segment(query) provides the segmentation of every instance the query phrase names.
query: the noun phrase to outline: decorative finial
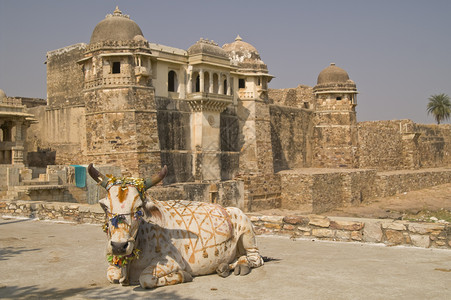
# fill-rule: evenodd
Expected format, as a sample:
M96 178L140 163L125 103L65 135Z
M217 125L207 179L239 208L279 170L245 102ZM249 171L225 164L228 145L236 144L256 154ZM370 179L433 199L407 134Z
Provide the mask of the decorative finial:
M331 66L335 66L335 63L330 63Z
M242 41L242 39L239 34L238 34L236 38L235 37L235 41Z
M121 15L122 13L119 9L117 5L113 13L115 15Z

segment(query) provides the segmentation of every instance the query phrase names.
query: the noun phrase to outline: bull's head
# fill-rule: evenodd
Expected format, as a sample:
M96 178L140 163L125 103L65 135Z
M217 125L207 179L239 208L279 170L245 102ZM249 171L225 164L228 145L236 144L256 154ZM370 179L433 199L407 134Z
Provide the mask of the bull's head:
M96 170L91 163L88 167L88 172L93 179L100 185L106 189L108 193L106 198L100 200L99 202L106 214L108 220L107 225L108 242L107 245L107 254L125 257L132 254L135 247L135 241L138 230L140 219L143 215L142 209L145 201L145 191L152 186L160 182L167 175L167 167L165 166L158 174L146 179L128 177L120 178L116 178L112 176L106 176Z

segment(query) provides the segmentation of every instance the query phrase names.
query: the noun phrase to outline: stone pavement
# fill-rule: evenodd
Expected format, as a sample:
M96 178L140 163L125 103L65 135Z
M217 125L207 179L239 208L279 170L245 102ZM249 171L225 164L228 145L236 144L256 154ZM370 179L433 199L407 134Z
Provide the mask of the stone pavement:
M106 299L127 298L178 299L360 299L451 299L451 251L447 250L406 247L389 247L371 244L315 241L311 239L293 240L285 237L259 236L258 240L262 254L272 259L262 267L254 270L249 275L242 277L230 276L224 279L216 275L197 277L190 283L149 290L144 290L136 286L125 287L109 284L106 279L106 262L104 258L105 237L100 225L74 224L62 224L24 219L0 219L0 260L2 264L0 275L0 298L13 299Z

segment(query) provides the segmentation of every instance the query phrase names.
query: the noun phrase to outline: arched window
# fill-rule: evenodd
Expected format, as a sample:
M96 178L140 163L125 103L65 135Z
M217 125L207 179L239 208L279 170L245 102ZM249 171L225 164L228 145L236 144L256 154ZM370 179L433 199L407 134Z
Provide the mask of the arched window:
M195 92L200 92L200 75L197 73L195 77Z
M227 95L227 79L224 79L223 90L223 94L226 95Z
M177 92L178 88L178 84L177 75L175 71L171 70L168 74L168 91L171 92Z

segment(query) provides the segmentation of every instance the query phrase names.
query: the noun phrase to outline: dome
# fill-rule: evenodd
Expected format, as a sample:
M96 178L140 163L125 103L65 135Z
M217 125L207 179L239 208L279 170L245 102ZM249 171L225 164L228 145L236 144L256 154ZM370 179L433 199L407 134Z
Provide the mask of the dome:
M206 39L202 38L198 41L188 49L188 55L203 54L208 54L210 55L222 57L227 59L228 57L227 53L213 41Z
M238 35L235 40L235 41L229 44L224 44L222 48L227 52L231 52L234 51L235 53L238 52L253 54L254 56L258 56L258 60L260 58L259 54L256 48L250 44L241 40L243 39Z
M130 19L128 15L123 15L117 6L113 14L108 14L105 19L99 22L94 29L90 40L90 44L108 40L115 41L124 41L133 40L137 35L144 36L140 28L134 21Z
M3 102L7 97L5 92L1 89L0 90L0 102Z
M336 66L335 63L331 63L330 66L327 67L319 73L317 81L317 84L338 83L347 83L349 79L349 76L347 72L343 69Z
M261 59L260 55L255 47L248 43L243 41L241 37L238 35L235 40L235 41L229 44L224 44L222 48L227 52L232 64L237 65L244 69L256 71L260 71L267 72L267 67Z
M235 40L235 41L229 44L224 44L222 48L229 54L230 59L234 62L240 62L238 63L246 62L250 62L257 63L255 62L263 63L258 52L256 48L250 44L241 40L243 39L238 35Z

